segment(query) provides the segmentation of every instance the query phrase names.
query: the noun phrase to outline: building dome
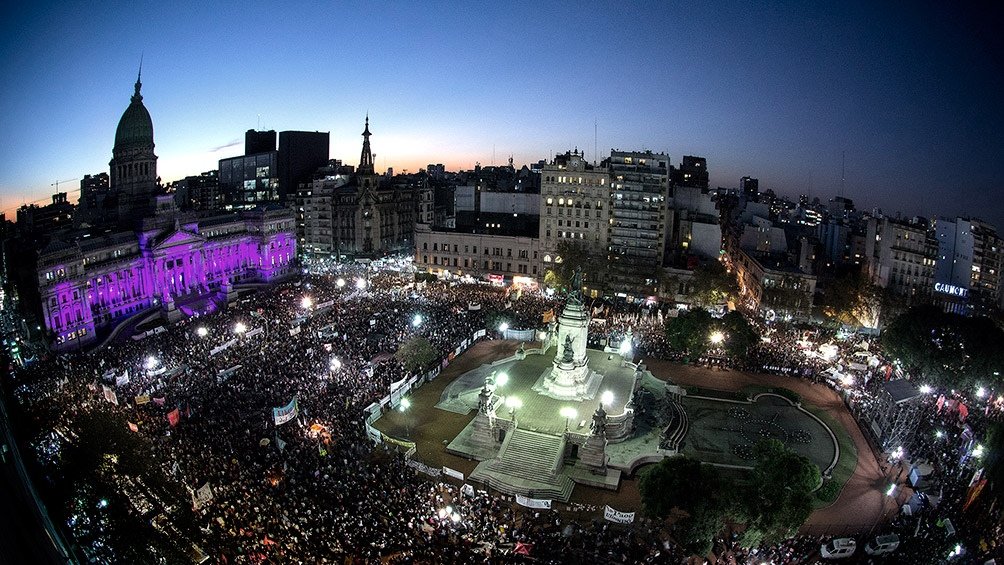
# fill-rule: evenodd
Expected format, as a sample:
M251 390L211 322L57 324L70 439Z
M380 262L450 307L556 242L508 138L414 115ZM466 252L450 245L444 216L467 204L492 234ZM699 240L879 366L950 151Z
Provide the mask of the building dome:
M135 84L135 93L131 98L131 102L120 119L115 136L114 151L132 148L150 148L154 147L152 118L142 102L142 97L140 93L141 83L139 78Z

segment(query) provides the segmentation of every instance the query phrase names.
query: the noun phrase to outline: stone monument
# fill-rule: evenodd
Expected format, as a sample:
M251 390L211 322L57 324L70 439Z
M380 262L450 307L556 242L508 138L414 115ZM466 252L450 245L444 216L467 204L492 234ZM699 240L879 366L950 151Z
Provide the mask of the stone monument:
M589 368L586 353L588 330L590 317L580 295L581 281L581 270L576 270L565 306L557 320L556 340L558 347L550 374L543 381L538 392L556 399L573 400L592 399L603 377Z

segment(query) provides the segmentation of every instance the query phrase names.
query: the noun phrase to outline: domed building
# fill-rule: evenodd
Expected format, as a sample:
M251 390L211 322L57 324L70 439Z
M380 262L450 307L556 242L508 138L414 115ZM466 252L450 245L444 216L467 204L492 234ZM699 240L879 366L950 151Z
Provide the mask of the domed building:
M119 121L115 136L112 159L109 164L110 170L110 191L117 199L118 220L123 221L129 218L141 217L150 210L153 198L158 190L157 157L154 152L153 126L150 114L144 105L141 93L141 73L135 84L135 91L126 110Z

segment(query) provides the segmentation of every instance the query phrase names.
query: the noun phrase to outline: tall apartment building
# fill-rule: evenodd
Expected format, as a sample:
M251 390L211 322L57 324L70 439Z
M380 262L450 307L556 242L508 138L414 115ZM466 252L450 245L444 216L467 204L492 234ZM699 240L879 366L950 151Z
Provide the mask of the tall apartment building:
M935 260L937 255L937 242L929 232L926 223L919 221L905 221L882 217L870 217L867 224L865 243L865 255L867 259L867 272L873 284L887 289L910 305L929 302L934 291Z
M540 244L544 270L558 258L558 243L565 241L585 246L591 252L603 257L607 254L608 240L608 222L610 206L610 177L606 168L594 166L586 161L581 153L575 150L557 156L541 169L540 220ZM593 286L601 281L587 281L587 286Z
M611 181L608 204L608 256L610 263L608 288L616 293L631 296L647 296L657 294L657 271L661 269L666 243L666 207L669 194L669 156L663 153L643 152L627 152L614 150L607 162Z
M704 189L709 189L709 174L707 166L706 158L694 156L683 156L679 168L671 168L671 179L674 187L688 187Z
M934 281L934 297L937 303L948 311L966 314L983 314L1001 307L1000 274L1002 255L1002 242L995 229L985 222L961 218L939 218L934 225L938 248Z

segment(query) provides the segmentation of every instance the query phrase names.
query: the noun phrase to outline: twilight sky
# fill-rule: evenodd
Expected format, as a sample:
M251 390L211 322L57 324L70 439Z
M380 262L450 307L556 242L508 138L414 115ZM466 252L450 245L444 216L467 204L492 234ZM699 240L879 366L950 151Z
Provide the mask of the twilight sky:
M511 153L518 166L577 146L593 159L595 119L600 156L612 148L666 151L676 165L684 154L707 157L713 186L735 187L743 174L759 177L761 189L830 198L841 191L841 152L847 153L844 192L861 207L914 215L967 215L986 218L1004 232L1004 44L1002 15L945 2L717 3L472 3L138 2L7 2L0 11L3 23L0 104L5 143L0 144L0 206L11 218L17 205L49 197L57 180L76 179L59 188L73 191L84 174L107 171L117 122L128 104L142 53L144 101L153 118L159 171L165 182L216 168L218 159L243 154L243 131L261 124L262 129L331 131L331 157L358 163L364 114L369 112L378 169L415 170L435 161L452 170L505 161Z

